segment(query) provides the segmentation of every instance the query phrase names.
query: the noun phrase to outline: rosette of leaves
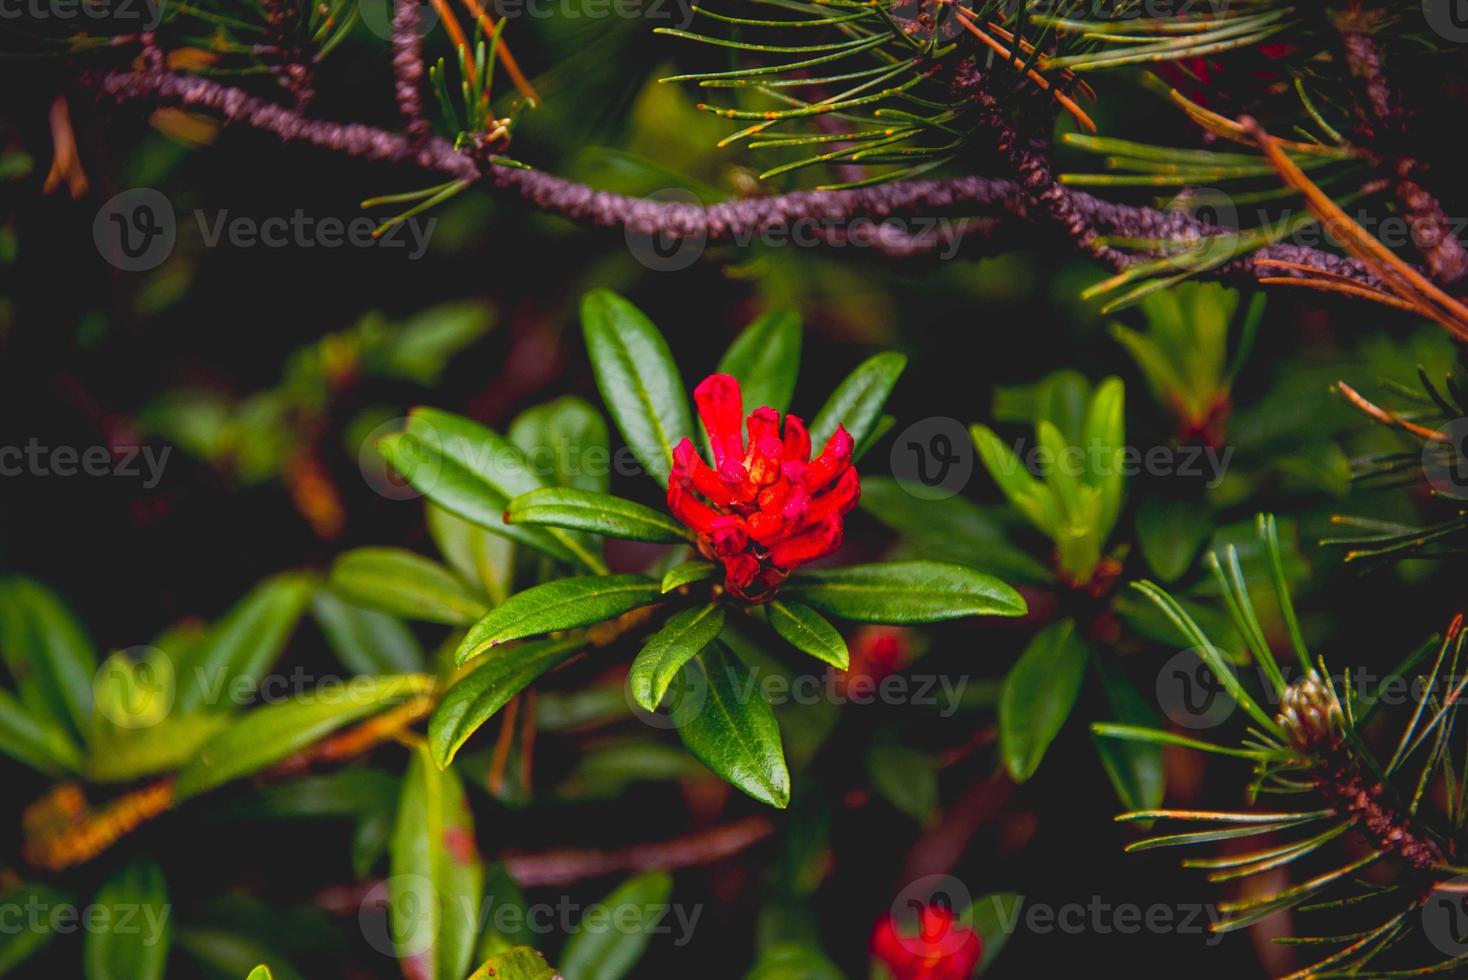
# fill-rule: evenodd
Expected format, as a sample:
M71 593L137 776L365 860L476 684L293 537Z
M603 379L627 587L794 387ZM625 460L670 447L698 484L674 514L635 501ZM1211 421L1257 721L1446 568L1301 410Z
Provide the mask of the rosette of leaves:
M1288 976L1412 976L1460 972L1467 950L1461 944L1461 872L1456 857L1465 821L1465 787L1454 721L1467 680L1461 615L1443 633L1409 652L1377 688L1365 687L1349 671L1333 675L1306 643L1284 576L1275 521L1261 514L1257 533L1270 557L1269 584L1291 648L1284 664L1276 658L1242 576L1235 566L1222 583L1224 605L1237 632L1246 638L1252 673L1239 672L1208 632L1166 591L1147 581L1135 586L1175 623L1216 681L1217 694L1239 709L1248 731L1237 745L1126 724L1097 724L1096 735L1118 742L1189 748L1251 765L1248 803L1268 797L1268 808L1227 811L1140 809L1117 817L1123 822L1163 822L1163 833L1130 843L1129 852L1231 842L1226 854L1188 858L1184 866L1204 869L1213 882L1242 882L1289 868L1294 882L1244 887L1244 897L1219 904L1218 933L1242 929L1284 910L1295 909L1301 922L1315 923L1314 934L1277 939L1309 951L1314 962ZM1391 690L1414 692L1405 707L1392 705ZM1399 734L1382 744L1379 733L1395 725Z
M425 408L413 411L404 432L383 439L379 446L395 468L436 506L538 558L535 585L512 589L482 615L452 619L468 626L451 657L454 677L429 723L428 742L436 764L446 768L473 734L536 679L586 650L635 634L645 638L629 672L628 694L641 711L666 707L686 747L710 769L756 799L782 808L789 799L789 778L776 719L754 680L747 634L776 635L798 651L840 669L848 662L845 640L829 618L866 623L924 623L978 615L1020 615L1025 602L998 578L961 565L932 561L881 563L794 572L767 603L738 602L718 582L717 567L693 551L690 531L662 510L608 493L607 466L570 466L547 479L531 464L539 449L561 444L551 409L506 437L460 416ZM599 388L627 448L662 493L666 491L675 444L695 434L682 378L660 333L642 313L616 294L597 290L583 301L583 327ZM720 362L717 370L740 381L749 403L783 410L794 391L800 345L800 324L790 315L772 314L747 327ZM850 434L857 458L881 425L882 408L903 366L901 357L883 353L860 365L834 392L809 425L816 446L841 425ZM609 537L665 547L638 572L611 572L602 547ZM588 433L606 461L605 426L598 413L582 414L582 450Z

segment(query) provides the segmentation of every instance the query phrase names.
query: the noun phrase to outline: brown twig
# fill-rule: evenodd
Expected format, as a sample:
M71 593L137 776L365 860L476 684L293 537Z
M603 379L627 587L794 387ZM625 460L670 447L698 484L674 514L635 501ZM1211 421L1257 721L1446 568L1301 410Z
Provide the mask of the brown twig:
M523 887L555 886L613 874L649 870L667 870L704 865L738 854L771 835L775 829L773 823L765 816L751 816L734 822L663 841L639 844L613 850L561 849L538 853L503 854L501 859L514 880Z

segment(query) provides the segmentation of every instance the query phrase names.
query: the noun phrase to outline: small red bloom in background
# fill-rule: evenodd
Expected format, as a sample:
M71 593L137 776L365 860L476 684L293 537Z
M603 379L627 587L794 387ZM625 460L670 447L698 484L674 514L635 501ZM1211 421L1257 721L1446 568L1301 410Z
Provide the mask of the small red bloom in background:
M782 425L779 411L762 406L747 417L748 444L739 382L729 375L711 375L696 387L693 397L713 451L712 469L686 437L674 449L667 503L675 516L697 533L697 542L704 556L723 563L729 592L751 602L766 602L793 569L834 552L842 541L844 516L857 504L860 492L859 478L851 463L853 438L839 425L818 456L812 460L810 436L801 418L787 414Z
M968 980L982 957L982 942L978 934L956 919L951 909L940 905L929 904L922 907L914 933L901 932L897 916L890 914L878 921L872 937L871 947L872 955L885 964L896 980Z

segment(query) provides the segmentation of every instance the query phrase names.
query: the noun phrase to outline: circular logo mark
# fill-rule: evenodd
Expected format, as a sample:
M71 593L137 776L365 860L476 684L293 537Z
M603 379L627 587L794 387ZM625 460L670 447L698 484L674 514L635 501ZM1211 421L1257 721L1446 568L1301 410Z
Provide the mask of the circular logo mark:
M1238 247L1239 220L1236 207L1228 195L1214 188L1191 188L1174 197L1168 204L1167 210L1190 217L1200 223L1211 227L1192 238L1178 236L1163 243L1163 250L1181 268L1207 267L1227 260Z
M944 874L933 874L914 880L901 890L891 903L890 912L897 924L898 941L911 952L918 956L941 958L954 954L969 941L972 897L965 884L955 876ZM938 916L924 915L925 909L942 909L947 915Z
M1424 17L1433 31L1445 39L1457 43L1468 41L1468 0L1423 0L1422 6Z
M442 447L435 430L421 423L416 426L414 436L408 437L403 433L408 420L400 416L376 426L363 441L358 452L359 469L366 483L381 496L394 500L405 500L422 496L422 488L434 486L441 469L441 454L437 450Z
M150 727L164 720L170 712L176 695L176 678L171 659L164 651L149 646L137 646L113 653L102 664L94 676L93 689L95 707L101 716L120 728L137 729Z
M121 271L136 272L148 271L161 265L173 251L177 236L176 217L170 201L160 192L151 188L135 188L115 195L102 205L94 219L93 227L94 241L102 258Z
M674 677L656 710L651 712L639 704L632 691L632 676L630 672L624 685L624 696L633 714L641 721L650 727L660 729L678 729L701 713L708 696L708 677L702 664L694 659L683 666Z
M958 420L947 417L935 417L921 420L907 427L893 442L890 454L891 471L908 493L920 499L933 500L948 498L960 492L968 483L973 471L975 451L965 426Z
M374 885L364 896L359 906L358 923L365 940L375 950L385 956L407 959L422 954L434 945L443 912L440 897L434 885L428 878L413 874L393 875Z
M1459 418L1439 428L1437 432L1442 439L1425 441L1422 452L1422 463L1425 479L1437 494L1453 499L1468 499L1468 418Z
M1189 649L1174 655L1164 664L1157 677L1156 688L1158 701L1167 717L1180 726L1194 730L1211 728L1223 723L1234 711L1236 704L1214 671L1195 650Z
M1422 907L1422 919L1424 933L1436 948L1450 957L1461 957L1468 953L1468 875L1462 875L1440 883L1433 888Z
M364 25L375 35L385 40L393 40L393 21L396 13L394 0L357 0L358 13ZM415 33L420 37L426 37L438 23L438 15L434 7L427 3L417 3Z
M651 204L684 204L686 208L672 210L652 207L634 208L625 225L625 239L630 252L639 263L655 272L680 271L693 265L702 254L707 244L707 231L702 202L690 191L680 188L669 188L654 192L642 200Z

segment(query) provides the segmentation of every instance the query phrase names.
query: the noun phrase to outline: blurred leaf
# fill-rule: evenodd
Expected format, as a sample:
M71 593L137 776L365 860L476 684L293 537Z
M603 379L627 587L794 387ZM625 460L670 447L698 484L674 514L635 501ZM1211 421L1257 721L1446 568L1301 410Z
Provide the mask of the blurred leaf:
M55 936L53 918L49 915L35 917L34 927L0 929L0 975L6 975L48 945ZM74 902L70 896L42 883L28 883L11 886L0 898L0 914L6 922L27 923L28 909L37 907L51 909L73 906Z
M345 667L356 674L420 673L426 671L426 656L411 630L401 620L377 610L361 608L348 603L329 591L319 589L313 601L313 611L326 639Z
M781 595L806 603L836 617L861 622L900 624L932 622L977 615L1020 616L1027 611L1023 598L1010 587L992 576L963 566L927 561L905 561L853 566L795 574L785 585Z
M801 318L791 310L774 310L761 316L748 325L732 343L719 362L716 373L731 375L740 382L746 415L758 407L769 406L782 413L786 412L794 392L798 375L802 342Z
M181 770L173 793L178 803L228 781L263 769L310 745L339 728L415 697L425 696L433 689L433 678L422 675L359 677L340 685L324 685L293 700L267 706L248 712L204 745L200 753Z
M583 531L610 537L658 543L685 543L689 532L667 514L623 498L575 489L557 487L536 490L511 500L506 513L506 520L513 524L546 525Z
M472 818L457 775L451 770L439 770L424 745L414 751L402 788L391 846L391 875L388 880L390 932L406 973L430 980L460 980L469 968L474 948L484 883L484 870L476 845Z
M1053 537L1061 523L1061 512L1054 493L1048 485L1034 478L1015 454L992 430L980 424L971 426L971 434L981 462L1006 498L1033 526Z
M465 581L478 583L494 605L502 602L510 592L514 571L515 544L512 539L490 531L459 516L430 501L425 505L425 515L429 531L440 552L448 563Z
M263 960L268 960L274 980L303 980L300 974L256 939L227 929L186 927L178 929L175 943L192 958L207 968L207 975L232 980L251 971Z
M87 980L156 980L163 977L171 944L170 915L172 911L163 874L156 862L135 859L102 884L94 899L93 908L105 911L105 927L86 929L83 948L84 974Z
M660 600L662 596L658 583L639 574L574 577L550 581L515 594L472 626L458 648L455 661L460 665L504 642L570 628L592 625Z
M98 669L98 657L84 629L57 594L34 579L17 576L0 581L0 650L29 713L38 721L69 735L83 735L90 729L93 679Z
M709 562L701 561L687 561L673 567L663 577L660 588L662 593L666 594L686 585L712 577L719 571L719 567Z
M126 782L158 773L177 769L196 756L202 747L232 722L230 716L225 712L200 711L191 713L172 713L156 722L142 727L130 727L112 724L104 718L98 719L86 761L85 772L89 779L104 783Z
M1164 753L1160 745L1101 737L1093 734L1092 738L1107 773L1125 810L1132 811L1156 809L1161 805L1166 789L1166 775ZM1112 717L1117 723L1146 728L1162 728L1161 720L1149 702L1119 670L1109 667L1100 656L1092 660L1101 677Z
M980 935L983 947L981 961L974 973L982 976L1016 930L1024 897L1016 893L993 893L976 898L970 906L968 918L971 928Z
M252 969L245 980L273 980L273 975L269 967L265 964L261 964Z
M578 754L574 768L556 787L556 795L563 799L587 800L594 799L614 799L638 783L674 781L706 774L706 770L682 748L663 742L626 738L590 746Z
M499 953L489 958L467 980L559 980L560 974L548 964L542 954L529 946L520 946Z
M852 437L854 445L861 445L879 421L883 408L907 362L905 355L894 352L885 352L873 356L856 368L835 390L809 426L813 450L819 452L840 424Z
M638 704L650 711L656 710L671 683L685 663L703 650L719 635L725 624L725 611L719 604L685 609L670 617L662 628L649 639L633 661L628 680L629 688Z
M653 927L659 919L672 913L667 904L672 888L672 878L664 872L654 871L633 876L619 886L600 903L589 907L568 940L560 957L560 971L565 980L618 980L629 975L651 940ZM635 917L637 927L629 927L623 924Z
M331 590L353 605L411 619L454 625L472 623L489 611L483 601L471 593L461 579L443 565L404 549L384 547L367 547L348 551L338 557L332 567L328 583Z
M581 314L584 337L602 397L630 449L649 475L661 486L666 487L671 470L673 445L694 434L686 395L675 363L662 335L640 310L623 298L607 290L597 288L582 298Z
M512 422L507 433L511 441L525 454L527 461L540 478L550 486L568 487L595 493L606 493L609 489L611 466L608 429L602 415L595 408L578 398L567 396L527 409Z
M1048 581L1052 575L1046 566L1012 543L1010 531L997 508L984 508L959 495L931 501L923 492L906 490L901 480L868 476L862 478L861 505L883 523L902 534L917 552L934 559L959 563L1008 578L1037 582Z
M378 769L351 767L320 775L308 776L262 788L235 809L242 816L254 819L322 819L354 817L366 812L382 809L385 803L389 810L395 802L398 789L398 777Z
M435 383L450 359L487 332L493 322L492 314L483 304L475 302L443 304L426 309L391 331L380 352L375 352L382 360L379 370L388 375L404 377L426 385Z
M1085 451L1088 473L1087 483L1100 491L1100 513L1095 525L1097 538L1103 543L1113 530L1120 511L1125 489L1123 458L1125 447L1125 390L1122 380L1109 376L1098 385L1088 407L1082 441L1078 445Z
M1173 582L1187 572L1204 541L1212 530L1212 513L1207 504L1199 501L1149 497L1139 505L1135 518L1138 540L1142 553L1159 579L1165 582Z
M429 721L427 737L435 762L441 767L447 767L465 741L512 698L546 672L566 660L585 645L584 637L537 640L496 650L446 691Z
M818 612L799 602L775 599L767 604L769 623L782 638L801 651L845 671L849 665L849 652L844 639L836 628Z
M70 738L59 729L37 719L7 690L0 689L0 753L43 773L54 776L80 769L82 764L80 749Z
M529 946L534 939L534 933L529 922L526 901L517 884L501 862L488 865L485 874L484 899L482 904L485 927L477 943L474 960L482 962L518 946Z
M224 695L242 679L247 679L249 688L255 689L281 653L316 588L315 579L303 573L284 573L263 581L226 613L210 630L201 644L183 655L175 665L178 688L175 710L186 713L201 709L214 710L231 706Z
M1007 768L1016 782L1025 782L1035 773L1047 749L1066 721L1077 699L1085 674L1088 650L1075 634L1074 622L1068 620L1049 626L1036 635L1007 676L999 708L1000 749Z
M760 956L751 970L745 974L744 980L843 980L844 975L819 949L812 945L796 943L782 943L768 948Z
M872 741L866 756L866 769L878 794L899 810L923 824L929 823L936 813L938 804L938 771L934 760L924 753L901 743L889 732L884 731Z
M679 735L692 753L722 779L760 801L782 809L789 803L790 784L778 726L753 672L716 642L683 667L685 697L693 698L691 717L678 718L684 707L681 703L675 711Z

